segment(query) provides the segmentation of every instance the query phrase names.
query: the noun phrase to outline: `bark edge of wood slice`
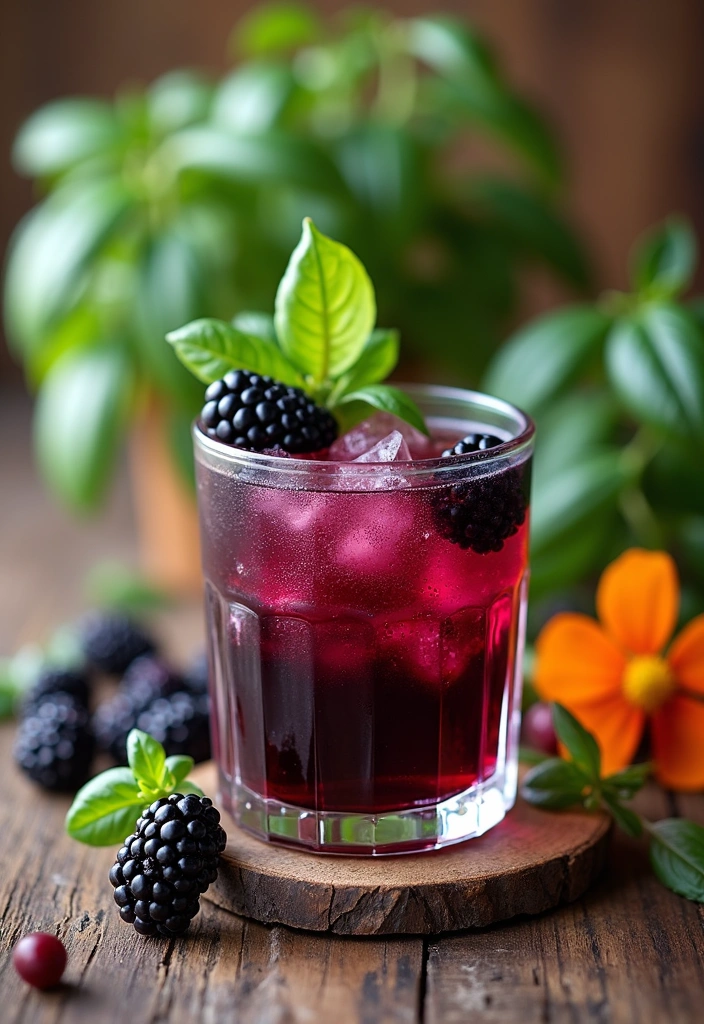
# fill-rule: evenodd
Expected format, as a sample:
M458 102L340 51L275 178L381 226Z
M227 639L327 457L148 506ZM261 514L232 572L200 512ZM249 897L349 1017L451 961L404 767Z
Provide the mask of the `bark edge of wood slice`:
M604 813L589 814L579 811L545 812L520 801L502 822L483 836L439 851L390 857L363 858L312 854L264 842L240 829L228 814L223 815L228 841L216 880L204 897L224 909L266 924L281 924L300 929L346 935L434 934L483 927L522 914L535 915L581 897L603 867L611 823ZM217 796L217 773L212 761L198 766L190 776L208 795Z

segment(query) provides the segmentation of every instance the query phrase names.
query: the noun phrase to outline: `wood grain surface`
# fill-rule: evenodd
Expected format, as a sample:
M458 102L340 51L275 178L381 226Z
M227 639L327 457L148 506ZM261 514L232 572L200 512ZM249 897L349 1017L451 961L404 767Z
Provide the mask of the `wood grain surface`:
M118 919L107 877L114 850L94 850L70 841L62 831L67 799L43 795L16 773L11 760L12 724L0 727L0 1019L5 1024L394 1024L687 1024L702 1021L704 1000L704 911L662 888L651 873L643 845L617 834L612 843L607 870L583 898L540 917L519 919L482 930L424 938L350 938L255 924L206 902L186 938L178 941L144 940ZM0 654L82 610L82 573L94 557L133 556L127 503L116 504L102 523L81 527L56 512L29 470L21 410L0 401L0 427L13 443L0 448ZM38 928L57 932L70 953L64 984L55 992L39 993L26 987L11 967L10 949L20 936ZM704 822L704 797L673 798L653 788L640 796L640 809L653 817L681 813ZM199 611L189 608L171 613L162 625L172 651L187 654L199 636Z
M572 811L558 816L533 808L519 800L518 805L501 824L481 838L431 853L387 858L369 858L316 855L261 842L237 827L228 815L225 820L228 842L217 883L208 891L208 899L220 906L259 921L345 935L432 934L486 926L522 914L536 914L580 897L602 869L608 840L609 817ZM209 796L217 797L216 770L212 763L197 766L193 777Z

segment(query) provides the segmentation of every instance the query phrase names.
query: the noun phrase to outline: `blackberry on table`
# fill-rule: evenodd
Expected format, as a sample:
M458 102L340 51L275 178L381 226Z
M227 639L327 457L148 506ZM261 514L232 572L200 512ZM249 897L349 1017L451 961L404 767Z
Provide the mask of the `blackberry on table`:
M140 934L173 937L184 933L200 908L200 897L217 878L219 854L225 849L226 835L220 824L220 815L210 799L190 794L185 796L177 793L154 802L137 821L135 832L126 838L109 875L122 920L133 925Z
M126 670L121 681L121 690L128 693L136 704L145 705L158 697L164 696L184 688L184 679L177 673L161 658L152 654L145 654L135 659Z
M208 436L235 447L261 452L281 449L294 454L314 452L329 447L337 436L337 423L329 411L316 405L302 389L286 385L271 378L243 370L232 370L221 379L210 384L205 393L205 402L200 415L201 424Z
M138 728L148 733L164 746L167 755L186 754L193 757L196 763L210 758L209 701L207 694L196 694L183 690L154 695L140 687L124 687L121 692L98 708L94 717L94 730L100 748L109 753L118 764L127 764L126 740L131 729Z
M15 741L14 756L17 764L27 776L45 788L53 791L74 792L89 779L95 748L95 740L90 724L90 717L85 704L66 691L45 695L41 702L30 709L19 725Z
M136 727L139 715L155 700L183 689L185 681L162 660L153 654L146 654L135 659L124 674L117 695L99 706L94 717L94 729L99 747L108 753L120 764L127 764L126 741L130 730Z
M93 727L99 748L109 754L119 765L127 764L126 742L129 732L136 727L137 717L146 704L126 691L122 691L98 707L93 718Z
M82 648L88 662L103 672L114 675L121 675L135 659L142 655L154 652L156 645L150 636L136 623L130 617L117 613L95 613L84 618L79 631Z
M42 669L34 685L27 691L23 703L23 714L27 714L33 706L41 702L46 696L61 692L69 694L80 704L87 706L89 701L90 683L87 673L78 669L71 669L46 667Z
M198 694L182 691L152 701L138 716L136 726L141 730L148 733L163 746L168 756L179 754L191 755L196 763L209 759L211 755L210 742L210 702L207 694Z

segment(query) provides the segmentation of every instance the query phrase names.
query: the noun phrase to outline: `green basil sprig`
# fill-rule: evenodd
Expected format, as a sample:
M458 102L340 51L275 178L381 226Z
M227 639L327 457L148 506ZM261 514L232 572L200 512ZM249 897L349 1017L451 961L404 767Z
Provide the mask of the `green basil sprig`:
M147 733L133 728L127 739L128 767L111 768L96 776L79 790L66 816L66 830L72 838L92 846L114 846L121 843L132 831L143 809L156 800L176 792L203 795L201 790L186 778L194 766L193 758L184 755L166 756L163 746Z
M642 788L652 769L649 764L636 764L602 778L600 751L594 737L561 705L553 703L553 719L557 737L569 753L569 759L547 758L528 772L523 781L522 796L529 802L544 809L559 810L580 804L588 810L605 810L611 815L618 826L629 835L637 838L645 833L650 841L650 860L656 875L668 889L691 900L704 903L704 828L686 819L667 819L651 823L625 804Z
M230 323L209 318L193 321L166 335L182 363L203 383L209 384L236 368L271 376L287 384L304 388L316 401L335 411L346 428L368 415L370 408L390 412L427 434L423 415L410 397L397 388L381 383L393 370L398 359L399 343L396 331L375 329L376 303L373 285L362 263L349 248L323 235L308 217L304 220L302 235L278 287L273 320L262 313L241 313Z

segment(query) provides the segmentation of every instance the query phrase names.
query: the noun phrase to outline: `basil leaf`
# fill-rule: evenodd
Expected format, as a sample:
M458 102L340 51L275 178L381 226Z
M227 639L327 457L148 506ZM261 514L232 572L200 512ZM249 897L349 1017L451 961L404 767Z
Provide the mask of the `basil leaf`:
M163 786L166 766L166 758L163 746L150 735L138 729L132 729L128 734L126 743L128 763L138 783L150 789L157 789Z
M611 450L587 456L555 473L551 479L545 480L542 487L535 489L531 515L531 548L535 554L552 548L565 536L593 525L595 515L605 515L616 507L617 497L627 480L626 470L620 450Z
M549 759L549 755L532 747L519 746L518 757L520 763L532 766L538 765L543 763Z
M242 311L234 316L231 322L233 326L245 334L278 344L274 323L272 315L256 311Z
M704 828L690 821L681 819L664 819L648 826L648 831L651 836L650 858L654 871L662 883L676 893L696 902L704 902Z
M290 68L281 63L261 61L242 65L224 79L217 91L214 101L211 121L226 131L237 133L257 133L270 131L280 119L294 87L294 79Z
M138 333L139 355L151 383L157 391L163 393L188 412L191 419L202 404L202 389L199 384L180 362L172 348L164 343L166 333L192 320L205 311L205 274L197 250L180 231L167 228L150 242L141 255L135 274L134 314Z
M150 125L158 135L165 135L207 119L213 92L211 84L199 74L191 70L174 70L161 76L147 89L147 106Z
M356 390L341 397L337 405L344 405L354 402L366 403L376 409L393 414L428 435L429 433L422 414L413 400L399 389L388 385L374 384Z
M534 600L565 589L585 578L599 564L613 531L616 511L615 499L612 507L598 510L583 521L579 521L572 529L560 535L552 543L548 536L539 546L531 547L531 596ZM537 484L534 483L534 493L538 493Z
M611 322L608 316L595 307L586 305L566 308L539 318L517 332L496 355L485 378L484 384L485 390L517 404L532 413L545 404L566 387L597 349L605 336Z
M90 510L100 502L111 476L122 432L125 426L132 393L132 370L125 351L117 345L106 344L99 347L69 351L54 364L42 384L37 401L34 439L37 458L47 481L67 504L78 510Z
M603 801L618 826L628 835L635 838L640 837L643 831L643 824L639 815L631 809L623 806L615 795L605 790L602 794Z
M399 333L393 329L375 329L370 335L359 357L349 371L341 377L333 394L341 395L384 380L388 377L397 364L399 355Z
M606 368L614 389L630 412L639 420L665 432L691 438L704 439L704 341L696 322L689 311L680 306L662 302L644 307L638 318L618 321L609 335L606 350Z
M47 332L76 304L85 275L99 251L103 247L130 210L132 198L120 180L102 178L98 181L83 182L79 185L64 185L31 211L22 221L13 236L9 252L5 285L5 316L9 339L17 351L30 356L43 346Z
M439 73L450 78L495 82L498 76L494 59L489 49L479 35L472 30L463 20L447 15L433 15L410 19L406 24L406 46L412 55Z
M103 101L82 98L78 99L59 99L40 108L23 124L14 143L12 155L15 166L24 174L34 176L57 175L76 164L97 155L116 155L120 144L123 140L121 127L110 105Z
M301 386L303 382L300 374L276 345L260 337L249 336L234 326L223 321L214 319L199 319L166 334L167 341L173 345L180 360L194 375L207 384L223 377L231 369L243 369L257 373L270 375L286 384Z
M89 781L76 795L66 817L66 830L71 837L92 846L114 846L122 843L127 836L134 831L135 824L145 805L138 786L130 769L122 767L109 769Z
M303 223L302 237L292 255L277 292L275 306L275 326L282 350L300 370L311 375L318 382L339 376L356 362L374 325L376 308L373 286L361 262L347 247L321 234L307 217Z
M552 705L553 718L556 734L559 740L567 749L573 761L587 776L590 781L598 781L600 777L601 763L600 751L596 739L579 722L568 710L558 703Z
M681 218L672 217L640 240L634 252L632 263L632 278L635 288L641 291L656 292L664 296L671 297L683 290L691 281L695 268L697 252L696 238L689 223Z
M175 173L191 171L228 182L259 187L264 184L279 183L291 188L299 186L308 192L319 190L330 195L345 196L346 190L338 169L322 145L313 139L273 131L254 134L230 134L215 126L197 125L174 134L165 140L160 151L164 161Z
M174 785L177 789L194 767L194 759L186 755L174 755L167 758L165 762L166 769L170 772L174 780Z
M530 770L525 777L521 789L522 796L529 803L547 809L562 809L581 802L584 790L589 781L585 774L576 763L557 758L549 758Z
M290 51L314 42L322 35L323 29L318 13L305 4L284 0L250 8L248 12L238 23L233 33L232 48L248 57Z
M630 798L643 787L652 771L652 765L648 762L632 765L619 772L613 774L604 779L604 790L611 789L620 796Z

